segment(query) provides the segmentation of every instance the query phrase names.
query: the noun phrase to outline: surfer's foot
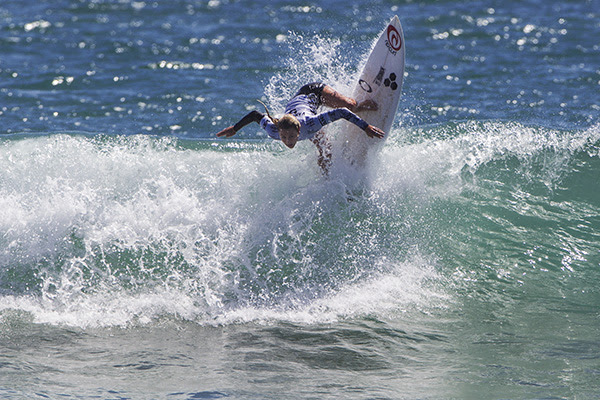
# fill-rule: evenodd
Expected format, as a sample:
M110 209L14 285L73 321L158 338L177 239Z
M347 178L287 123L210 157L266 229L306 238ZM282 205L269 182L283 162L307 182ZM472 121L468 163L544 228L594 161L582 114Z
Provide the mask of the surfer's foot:
M371 110L373 111L378 109L378 106L376 102L370 99L368 99L363 101L356 106L355 111L360 112L360 111Z

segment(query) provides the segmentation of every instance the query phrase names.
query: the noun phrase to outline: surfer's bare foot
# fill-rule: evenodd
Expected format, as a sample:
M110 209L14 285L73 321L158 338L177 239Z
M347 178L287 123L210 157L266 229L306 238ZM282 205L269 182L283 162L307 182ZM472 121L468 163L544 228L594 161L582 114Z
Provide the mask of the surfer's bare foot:
M378 109L378 106L376 102L370 99L367 99L358 104L355 108L355 111L358 112L368 110L373 110L373 111Z

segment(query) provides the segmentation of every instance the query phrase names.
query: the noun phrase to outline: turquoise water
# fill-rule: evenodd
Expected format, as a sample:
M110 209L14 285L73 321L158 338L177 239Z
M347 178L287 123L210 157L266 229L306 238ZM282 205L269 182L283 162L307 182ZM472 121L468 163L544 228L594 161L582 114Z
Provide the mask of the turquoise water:
M600 213L599 2L566 2L340 2L291 4L284 1L80 1L0 2L0 398L151 399L416 399L591 399L600 397ZM337 162L327 180L320 173L313 144L302 143L291 151L250 125L231 140L215 139L214 133L234 123L261 99L280 114L288 97L304 82L323 80L349 95L369 47L395 13L403 23L407 55L406 77L396 120L387 140L362 172ZM329 134L340 138L344 128L341 122Z

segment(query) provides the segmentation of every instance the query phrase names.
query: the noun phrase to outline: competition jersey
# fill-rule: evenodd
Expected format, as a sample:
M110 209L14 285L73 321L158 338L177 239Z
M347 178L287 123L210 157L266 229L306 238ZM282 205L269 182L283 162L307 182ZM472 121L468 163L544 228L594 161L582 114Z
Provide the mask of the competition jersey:
M298 140L310 139L325 125L343 118L356 125L364 130L368 127L368 123L346 108L341 108L333 109L317 115L317 111L320 104L320 100L318 95L313 92L308 94L299 94L293 97L286 105L285 113L294 115L301 124ZM260 121L260 125L268 134L271 138L280 140L279 132L277 127L268 115L264 115Z

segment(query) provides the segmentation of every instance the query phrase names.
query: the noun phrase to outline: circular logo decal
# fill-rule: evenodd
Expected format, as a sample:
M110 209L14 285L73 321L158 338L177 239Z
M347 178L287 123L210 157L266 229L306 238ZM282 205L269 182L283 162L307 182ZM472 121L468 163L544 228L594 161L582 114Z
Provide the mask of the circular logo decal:
M359 83L362 89L369 93L373 92L371 87L367 82L360 78Z
M401 37L399 33L396 28L392 25L389 25L387 30L387 34L388 42L392 48L396 51L400 50L402 46L402 42Z

